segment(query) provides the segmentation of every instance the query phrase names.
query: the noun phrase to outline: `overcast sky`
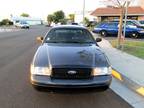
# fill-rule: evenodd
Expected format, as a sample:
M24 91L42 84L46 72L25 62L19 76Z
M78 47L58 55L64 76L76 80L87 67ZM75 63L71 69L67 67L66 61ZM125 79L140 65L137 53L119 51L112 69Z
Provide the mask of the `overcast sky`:
M58 10L62 10L67 13L73 13L77 11L82 11L83 7L82 9L83 0L0 0L0 5L1 3L0 10L0 17L9 17L11 13L12 14L15 15L19 15L24 12L27 13L28 13L33 17L39 17L43 18L47 16L48 14L53 13L53 12ZM99 0L86 0L86 10L93 10L97 8L101 3L100 4Z
M5 18L6 18L10 17L11 13L13 16L19 16L22 12L30 14L30 16L35 17L46 18L47 15L54 12L55 11L59 10L63 10L66 13L72 13L80 11L82 11L83 7L83 2L84 0L5 0L0 0L0 5L1 3L0 10L0 19ZM101 7L103 6L101 0L86 0L84 1L86 1L86 10L90 11L94 10L99 7Z

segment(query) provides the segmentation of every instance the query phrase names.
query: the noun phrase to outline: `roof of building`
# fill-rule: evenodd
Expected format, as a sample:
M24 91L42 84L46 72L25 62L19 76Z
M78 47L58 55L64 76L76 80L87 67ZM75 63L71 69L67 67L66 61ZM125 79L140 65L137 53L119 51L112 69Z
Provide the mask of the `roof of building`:
M98 8L94 11L90 14L92 15L95 16L119 16L120 14L120 10L122 9L109 7L105 7L103 8ZM144 15L144 9L142 7L136 6L134 7L129 7L128 10L128 15L140 15L138 16Z

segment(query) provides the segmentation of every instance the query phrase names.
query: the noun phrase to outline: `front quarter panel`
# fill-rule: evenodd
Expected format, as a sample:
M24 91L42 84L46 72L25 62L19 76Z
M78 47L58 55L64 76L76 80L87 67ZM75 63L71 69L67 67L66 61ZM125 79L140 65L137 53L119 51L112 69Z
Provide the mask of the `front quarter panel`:
M47 49L45 45L41 45L36 52L33 59L32 64L36 67L45 67L49 66L48 56L47 51Z

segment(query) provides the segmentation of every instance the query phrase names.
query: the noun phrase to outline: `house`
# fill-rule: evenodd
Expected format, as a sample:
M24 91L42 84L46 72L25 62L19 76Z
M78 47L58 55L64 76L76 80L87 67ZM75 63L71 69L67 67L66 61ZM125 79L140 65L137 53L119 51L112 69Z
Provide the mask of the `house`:
M98 21L109 21L119 19L120 15L120 13L121 9L117 8L106 7L102 8L98 8L90 14L98 18ZM140 20L144 20L144 9L143 8L139 6L134 6L136 7L129 7L128 10L128 19Z

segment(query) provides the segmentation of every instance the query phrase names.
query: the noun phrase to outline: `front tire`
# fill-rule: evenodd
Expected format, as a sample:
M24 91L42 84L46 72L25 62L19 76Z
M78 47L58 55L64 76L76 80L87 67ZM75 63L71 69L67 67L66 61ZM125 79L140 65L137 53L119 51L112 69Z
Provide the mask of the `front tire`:
M139 36L139 34L135 32L134 32L132 33L131 34L131 38L138 38Z
M43 89L43 88L39 86L33 85L33 87L36 91L40 91L40 93Z
M107 31L104 31L104 30L100 32L100 35L104 37L108 36L107 35Z

